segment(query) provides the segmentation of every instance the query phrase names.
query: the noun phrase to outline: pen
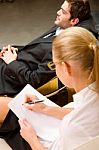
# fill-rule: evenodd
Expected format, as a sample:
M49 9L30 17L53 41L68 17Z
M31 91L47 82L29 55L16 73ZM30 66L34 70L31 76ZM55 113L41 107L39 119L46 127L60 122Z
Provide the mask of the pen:
M29 104L34 104L39 103L45 101L43 100L33 100L35 101L25 102ZM24 105L23 103L22 105Z

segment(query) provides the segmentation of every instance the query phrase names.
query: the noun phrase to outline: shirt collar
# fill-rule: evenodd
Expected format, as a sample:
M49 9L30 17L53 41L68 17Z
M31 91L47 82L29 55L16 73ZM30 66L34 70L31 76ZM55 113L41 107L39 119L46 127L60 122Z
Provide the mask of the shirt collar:
M54 35L58 36L63 30L64 32L64 29L61 29L59 26L56 30L56 34Z
M91 84L87 87L83 89L79 92L73 95L74 107L74 109L80 107L85 104L89 102L87 101L90 101L90 98L88 100L88 95L91 96L89 95L94 94L92 93L96 91L94 90L95 88L95 83L93 83ZM86 98L87 96L87 100Z

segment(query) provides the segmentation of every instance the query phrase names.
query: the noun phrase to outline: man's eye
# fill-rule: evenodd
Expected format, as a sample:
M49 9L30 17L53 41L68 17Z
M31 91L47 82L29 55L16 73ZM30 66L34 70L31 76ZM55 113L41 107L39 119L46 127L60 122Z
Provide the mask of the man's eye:
M62 13L66 15L67 14L69 13L63 9L62 8Z
M62 13L65 14L67 13L63 10Z

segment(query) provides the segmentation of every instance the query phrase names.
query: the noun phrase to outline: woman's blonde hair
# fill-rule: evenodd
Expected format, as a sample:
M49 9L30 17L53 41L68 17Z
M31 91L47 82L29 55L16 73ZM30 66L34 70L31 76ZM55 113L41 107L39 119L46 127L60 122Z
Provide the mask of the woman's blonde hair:
M52 51L53 49L55 60L57 60L59 62L71 60L78 61L78 62L81 66L83 70L89 70L89 72L90 80L94 82L95 80L96 82L96 92L98 92L99 94L99 42L91 32L90 32L86 29L79 27L71 27L67 29L66 29L58 36L54 39L53 44Z

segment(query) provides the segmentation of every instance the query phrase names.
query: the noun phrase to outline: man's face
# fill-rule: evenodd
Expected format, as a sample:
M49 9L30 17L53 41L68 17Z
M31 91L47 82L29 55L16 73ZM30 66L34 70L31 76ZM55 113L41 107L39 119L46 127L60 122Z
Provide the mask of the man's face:
M69 20L71 16L70 13L69 3L66 1L65 0L61 7L61 9L57 12L57 16L55 21L55 25L56 25L64 29L65 28L72 26L71 21L72 20Z

